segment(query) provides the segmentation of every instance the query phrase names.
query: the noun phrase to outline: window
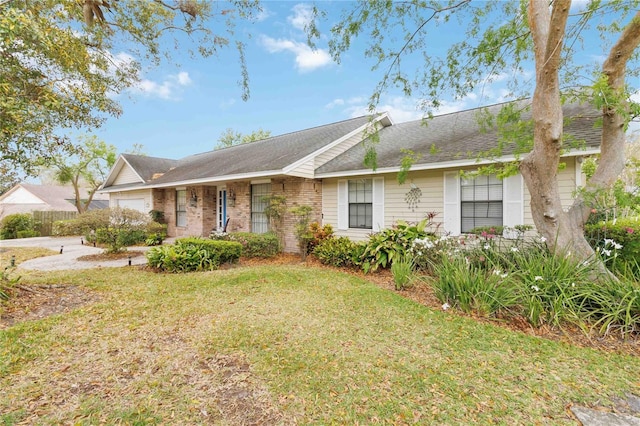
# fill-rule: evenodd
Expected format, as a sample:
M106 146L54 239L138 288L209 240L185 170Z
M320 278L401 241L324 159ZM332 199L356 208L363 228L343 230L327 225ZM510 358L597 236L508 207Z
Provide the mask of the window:
M372 229L373 215L373 187L371 179L348 180L348 202L349 228L355 228Z
M461 216L461 232L468 232L477 227L492 226L503 226L503 182L494 176L479 176L473 179L461 179L460 188Z
M187 210L186 212L187 199L186 190L176 190L176 226L181 227L187 227Z
M270 183L263 184L251 184L251 229L253 233L266 233L269 229L268 219L264 213L267 203L264 199L264 197L269 196L271 192L271 185Z

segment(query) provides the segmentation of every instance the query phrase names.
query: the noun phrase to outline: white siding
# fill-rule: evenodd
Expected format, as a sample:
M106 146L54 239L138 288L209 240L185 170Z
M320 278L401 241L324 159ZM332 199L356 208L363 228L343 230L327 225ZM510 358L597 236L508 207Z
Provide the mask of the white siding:
M134 171L126 163L121 169L111 185L118 185L134 183L141 183L140 179Z
M0 204L46 204L43 200L33 194L24 188L22 187L18 187L4 198L0 202Z
M363 132L360 132L355 135L347 139L341 143L314 158L314 167L317 168L338 156L357 144L362 141L363 137Z
M313 158L287 173L289 175L299 177L310 178L314 178L314 171L315 171Z
M148 213L150 210L154 209L152 198L152 189L147 190L140 190L123 192L111 193L109 195L109 203L110 207L117 207L119 204L119 200L123 200L121 204L126 204L126 200L133 200L144 199L144 213Z

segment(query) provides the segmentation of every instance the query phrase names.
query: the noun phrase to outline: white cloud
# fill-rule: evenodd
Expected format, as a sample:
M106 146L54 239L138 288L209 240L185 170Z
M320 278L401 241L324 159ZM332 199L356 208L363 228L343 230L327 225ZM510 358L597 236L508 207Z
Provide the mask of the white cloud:
M156 97L167 100L176 100L182 88L190 85L192 82L188 72L183 71L175 75L168 75L163 81L159 82L143 78L137 84L131 88L132 92L141 94L148 97Z
M261 8L257 14L253 19L257 22L262 22L264 21L273 15L274 14L263 5L261 5Z
M232 98L230 98L225 100L224 100L219 103L219 108L225 110L223 109L227 109L234 105L236 103L236 99Z
M302 72L308 72L329 65L332 61L331 57L326 50L322 49L313 50L306 43L285 39L276 39L263 35L260 39L261 44L271 53L275 53L287 51L295 54L296 67Z
M287 17L287 21L295 28L301 31L304 31L306 26L313 20L313 16L312 7L306 4L301 3L294 6L292 10L294 14Z
M344 99L340 98L337 98L330 102L325 105L326 110L327 109L331 109L337 106L341 106L345 104L345 103Z

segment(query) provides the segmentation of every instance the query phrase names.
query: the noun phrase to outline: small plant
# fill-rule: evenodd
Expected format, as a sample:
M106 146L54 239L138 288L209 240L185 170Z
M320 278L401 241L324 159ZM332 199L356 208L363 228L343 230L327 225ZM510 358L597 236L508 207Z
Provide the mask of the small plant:
M358 260L361 254L363 245L352 242L348 237L339 237L337 238L329 238L322 241L316 246L313 252L314 256L322 263L336 267L352 267L358 265Z
M302 258L305 259L308 252L308 245L313 239L313 235L309 227L309 221L312 211L312 207L304 205L295 207L289 210L297 219L294 231L299 247Z
M406 255L399 258L391 264L391 270L393 277L395 285L395 289L399 291L404 289L408 287L413 277L413 272L414 264L412 259L410 255Z
M166 224L164 213L164 211L158 210L151 210L150 212L149 210L149 215L152 221L161 224Z
M517 295L508 273L497 270L490 272L481 267L471 264L465 256L457 256L451 257L444 254L439 262L434 264L433 269L435 274L433 285L436 296L442 302L458 308L467 313L474 312L481 315L487 316L496 314L499 310L509 310L517 305Z
M309 231L312 235L312 238L309 242L307 246L307 253L311 253L319 243L329 238L332 238L334 233L333 228L330 224L326 224L322 226L317 222L312 222L309 226Z
M271 231L277 235L280 245L284 246L284 234L283 227L284 217L287 211L286 202L286 197L282 195L276 195L272 194L267 196L262 197L262 201L266 203L264 210L265 215L269 221Z
M11 277L11 273L15 270L15 267L7 266L0 274L0 300L9 300L9 292L12 287L16 285L21 278L21 276Z

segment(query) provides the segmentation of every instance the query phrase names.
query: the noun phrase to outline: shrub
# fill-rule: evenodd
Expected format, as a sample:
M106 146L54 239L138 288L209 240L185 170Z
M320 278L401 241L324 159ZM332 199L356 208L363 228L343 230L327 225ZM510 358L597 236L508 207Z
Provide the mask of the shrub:
M146 255L149 265L159 270L173 273L180 272L186 272L208 270L216 270L221 264L236 262L240 256L242 251L242 247L240 243L229 241L221 241L192 237L176 240L175 244L167 246L154 247L148 251Z
M330 238L322 240L315 248L313 253L320 262L324 264L336 267L352 267L357 265L362 252L363 245L352 242L348 237L339 237L337 238Z
M18 213L16 214L12 214L4 217L0 223L0 239L9 239L22 238L18 236L18 232L25 231L34 231L34 220L32 215L28 213Z
M322 226L317 222L312 222L309 226L309 231L311 235L311 238L307 246L307 253L312 253L317 245L328 238L332 238L334 233L333 228L330 224L326 224Z
M432 283L436 297L447 306L454 306L468 313L475 312L481 315L492 315L501 310L509 309L517 304L517 295L508 275L488 271L480 266L470 264L464 256L454 256L442 255L440 261L432 265L436 276Z
M17 232L17 239L24 238L39 237L41 233L35 230L23 230Z
M637 262L640 257L640 221L634 218L625 218L614 221L602 222L595 224L589 224L585 226L585 236L594 249L604 255L605 262L609 268L615 272L623 273L627 272L632 274L636 280L640 280L640 268Z
M215 240L232 241L236 241L242 245L242 256L249 258L267 258L274 257L280 253L280 243L276 234L271 232L260 234L245 232L221 233L223 232L212 232L210 238Z
M310 229L309 222L310 216L312 212L312 207L305 205L300 205L289 210L297 219L294 230L294 234L296 237L302 258L305 259L309 249L309 245L313 239L313 234Z

